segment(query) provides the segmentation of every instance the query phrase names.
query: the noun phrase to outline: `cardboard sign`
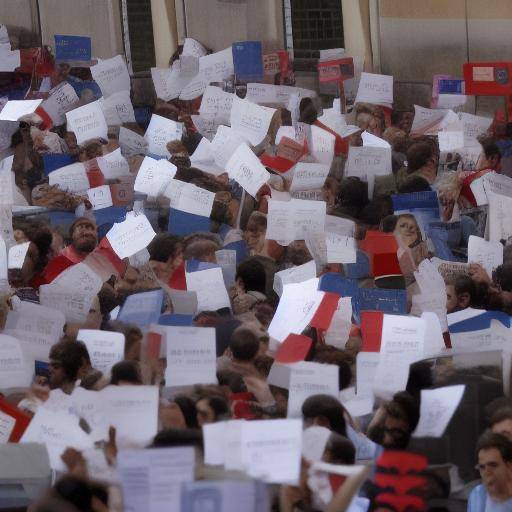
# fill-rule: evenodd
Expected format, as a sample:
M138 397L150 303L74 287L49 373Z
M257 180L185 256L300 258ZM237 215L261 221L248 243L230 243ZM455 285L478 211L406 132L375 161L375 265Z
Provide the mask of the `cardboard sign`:
M91 61L91 38L86 36L66 35L55 35L54 38L55 42L56 58L58 60L83 61Z
M352 57L347 57L334 60L331 60L318 63L318 70L320 83L343 81L354 77L354 65Z

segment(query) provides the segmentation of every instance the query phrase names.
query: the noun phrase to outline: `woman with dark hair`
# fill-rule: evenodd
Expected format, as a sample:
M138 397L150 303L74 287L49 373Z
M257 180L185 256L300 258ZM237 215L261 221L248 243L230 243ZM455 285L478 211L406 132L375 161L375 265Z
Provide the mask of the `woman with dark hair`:
M198 399L195 404L197 412L197 424L201 427L205 424L212 423L229 419L230 415L230 409L229 402L224 397L217 395L211 395L209 396L203 396Z

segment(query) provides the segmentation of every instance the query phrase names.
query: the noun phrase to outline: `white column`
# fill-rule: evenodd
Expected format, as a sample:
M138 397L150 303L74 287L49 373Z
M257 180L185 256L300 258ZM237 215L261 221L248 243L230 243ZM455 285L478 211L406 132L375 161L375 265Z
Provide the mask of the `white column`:
M177 33L176 12L174 4L174 0L151 0L152 21L156 63L156 67L168 67L170 58L177 49Z

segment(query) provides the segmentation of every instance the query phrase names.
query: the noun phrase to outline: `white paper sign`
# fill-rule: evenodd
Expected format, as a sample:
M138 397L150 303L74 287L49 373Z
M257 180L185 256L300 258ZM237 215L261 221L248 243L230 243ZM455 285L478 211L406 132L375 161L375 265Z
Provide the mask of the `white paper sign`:
M507 197L503 195L498 195L488 190L487 195L489 203L488 215L489 235L489 241L498 242L501 240L508 240L508 238L512 236L512 224L510 221L510 213L512 210L512 197Z
M263 107L244 99L240 99L235 95L233 99L230 117L230 123L232 128L237 131L253 145L257 145L261 143L267 134L271 122L276 110L268 107Z
M382 332L380 358L374 383L374 392L395 392L405 390L409 374L409 367L411 363L422 358L424 353L424 342L426 330L426 322L422 319L408 316L392 315L385 314L384 316Z
M287 417L302 417L301 406L308 397L315 395L324 394L338 398L339 390L339 367L335 365L302 361L291 365L288 406L287 413Z
M485 269L489 277L492 277L492 273L497 267L503 263L503 245L498 242L489 242L482 238L472 235L470 235L468 243L468 263L477 263Z
M223 169L225 169L228 162L231 157L242 143L245 143L244 138L234 130L231 128L221 125L218 129L216 134L211 143L210 149L213 155L216 165Z
M302 446L302 421L298 419L279 419L275 420L246 421L242 423L241 449L242 461L248 475L254 478L259 478L268 483L285 483L297 485L300 473L300 465Z
M326 233L325 237L327 253L327 263L341 263L348 264L356 262L357 250L355 239L351 237L330 233Z
M119 148L103 156L97 157L96 160L99 168L104 176L106 180L116 179L121 177L130 175L129 165L127 161L121 153L121 149ZM124 128L120 127L120 134Z
M198 307L198 311L213 311L230 306L229 297L225 288L223 276L221 268L213 268L205 270L187 273L186 274L187 291L193 291L197 293Z
M183 73L179 61L175 61L171 68L166 68L162 69L158 68L151 68L151 74L157 97L165 101L169 101L178 97L185 86L191 81L191 77L187 74Z
M218 87L212 86L208 86L204 92L199 110L201 114L214 114L220 125L221 124L229 124L231 117L231 111L235 94L225 92Z
M270 336L281 343L290 333L301 333L306 327L312 319L318 308L324 296L324 292L318 291L318 278L298 283L291 283L283 286L283 292L276 311L268 330Z
M265 168L247 144L240 144L229 160L226 165L226 169L230 177L236 180L251 196L255 197L260 188L269 180L270 174Z
M152 154L169 158L170 156L166 146L169 141L181 140L183 133L183 124L179 123L158 115L154 114L152 116L144 137L148 144L148 152Z
M185 386L199 384L217 384L216 369L216 337L214 328L194 327L173 327L166 327L167 357L167 366L165 375L166 387Z
M311 129L310 146L310 153L318 162L330 166L334 156L335 145L336 139L334 135L326 130L317 126L313 125L309 128Z
M62 190L74 193L83 193L90 188L89 182L84 164L80 162L77 162L53 171L49 175L49 182L50 186L57 185Z
M449 112L449 110L433 109L424 108L418 105L414 105L415 110L415 114L411 130L411 134L416 134L437 133L438 129L436 129Z
M442 152L448 152L463 148L464 146L464 133L461 131L443 131L438 133L439 150Z
M12 432L14 428L16 421L13 417L6 414L2 411L0 411L0 445L7 443Z
M192 184L172 179L163 194L171 200L170 204L172 208L196 215L210 217L215 197L215 193L209 191L196 186Z
M91 139L98 138L107 139L108 131L108 127L99 101L95 101L73 110L66 112L67 125L68 131L74 132L79 145Z
M181 507L181 487L183 483L194 481L195 452L193 447L178 447L137 450L121 450L117 457L117 469L120 477L123 496L124 508L133 512L165 512L169 510L179 511Z
M299 98L310 97L312 98L317 96L316 92L307 89L291 86L256 83L247 83L247 90L246 99L255 103L264 104L279 104L286 108L290 100L291 96L295 94Z
M456 385L432 389L425 389L421 390L420 420L412 437L433 437L437 438L442 437L447 427L461 400L465 390L465 385Z
M1 51L0 47L0 72L12 72L16 70L16 68L20 67L21 63L21 57L20 50L8 51Z
M123 333L100 330L80 329L77 336L77 340L85 342L91 361L92 367L100 371L105 374L109 372L114 364L124 359L125 338Z
M183 90L180 95L180 99L185 100L192 100L203 94L207 86L212 82L217 82L228 78L234 74L232 51L231 47L224 50L208 55L203 56L199 58L199 72Z
M50 117L52 120L54 125L62 125L65 121L65 113L77 103L79 99L73 87L68 82L63 82L51 90L49 97L40 105Z
M156 235L151 225L146 216L142 214L136 215L132 215L128 214L125 221L120 223L115 223L106 235L115 253L122 259L133 255L149 245L151 241Z
M274 280L273 289L280 297L283 290L283 286L292 283L298 283L316 278L316 266L314 260L312 260L302 265L296 266L277 272L274 276Z
M333 315L331 322L328 329L325 334L325 340L326 344L330 345L343 350L349 337L352 326L352 308L351 297L343 297L339 299L337 308Z
M14 204L13 177L12 167L14 159L13 155L0 160L0 205L8 205L9 207Z
M119 140L120 148L124 156L132 156L138 154L145 155L147 151L147 142L144 137L124 127L120 127L119 134Z
M388 105L393 103L393 76L374 74L363 72L360 79L359 86L356 98L355 103L369 103L383 105Z
M6 103L0 112L0 121L17 121L22 117L32 114L43 101L39 99L37 100L11 100Z
M26 243L17 244L13 246L9 249L8 256L8 269L22 269L25 259L27 253L31 242L24 242Z
M22 346L19 340L9 335L4 334L0 334L0 389L29 387L32 379L33 370L27 362L22 350ZM0 431L1 433L2 428L0 419ZM0 433L0 444L2 437Z
M130 79L126 64L122 56L118 55L110 59L103 60L96 65L91 66L90 70L93 78L98 84L104 97L106 98L115 93L121 91L130 91Z
M112 94L101 101L101 106L108 125L120 125L124 123L135 123L136 121L133 106L131 102L129 90L122 90Z
M292 182L290 187L290 191L309 190L321 189L322 188L329 173L329 165L320 163L306 163L298 162L294 168Z
M460 112L459 117L463 125L464 137L466 145L473 145L478 144L477 137L487 132L490 127L492 123L493 119L480 116L473 115L465 112Z
M111 193L109 185L104 185L98 187L92 188L87 191L88 198L91 203L94 210L98 210L109 207L113 205Z
M152 197L157 197L162 195L176 173L176 166L165 160L156 160L148 156L146 156L140 165L134 185L134 191L145 194Z

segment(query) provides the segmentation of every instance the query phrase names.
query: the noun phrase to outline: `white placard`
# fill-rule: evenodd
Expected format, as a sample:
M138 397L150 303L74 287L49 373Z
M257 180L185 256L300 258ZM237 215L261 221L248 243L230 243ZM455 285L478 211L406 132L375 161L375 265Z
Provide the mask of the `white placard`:
M260 188L270 179L270 174L265 168L247 144L240 144L229 160L226 165L226 169L230 177L238 182L251 196L255 197Z
M98 187L92 188L87 191L88 198L91 203L94 210L98 210L109 207L113 205L110 187L109 185L104 185Z
M107 124L116 126L125 123L134 123L136 122L134 110L131 100L129 90L122 90L112 94L100 102Z
M241 135L231 128L222 125L218 127L217 132L211 143L210 149L216 165L223 169L225 169L228 162L231 157L242 143L246 143Z
M292 283L298 283L316 278L316 263L312 260L302 265L296 266L275 273L274 278L273 289L280 297L283 290L283 286Z
M66 122L65 113L77 103L79 99L73 87L68 82L63 82L51 90L47 99L42 102L41 106L50 117L54 125L60 125Z
M230 300L225 286L221 267L208 269L194 272L186 272L186 282L188 291L192 291L197 293L198 307L198 311L214 311L223 308L230 308Z
M130 91L130 78L125 61L121 55L118 55L110 59L101 60L98 64L91 66L90 70L93 78L98 84L104 97L106 98L115 93L121 91Z
M302 420L296 419L279 419L273 420L246 421L242 423L241 434L241 454L242 462L248 475L254 478L260 478L267 483L285 483L293 485L297 485L300 474L300 466L302 446Z
M335 365L302 361L291 365L288 406L287 413L287 417L302 417L301 407L305 400L311 396L320 394L325 395L329 395L338 398L339 392L339 367Z
M270 336L279 342L283 342L290 333L301 333L307 326L312 319L318 308L324 296L324 292L318 291L318 278L298 283L291 283L283 286L283 292L276 311L268 330Z
M329 165L320 163L308 163L298 162L294 168L292 182L290 186L290 191L309 190L321 189L322 188L329 173Z
M49 175L49 182L50 186L57 185L62 190L74 193L82 193L89 189L90 186L85 167L81 161L52 171Z
M122 153L126 156L141 155L145 155L147 151L147 142L144 137L124 127L120 127L119 134L119 143Z
M163 194L165 190L175 175L177 168L171 163L165 160L155 160L147 155L142 162L137 173L134 185L134 191L153 197L157 197Z
M14 245L9 249L8 254L8 269L22 269L25 259L27 253L30 246L31 242L26 242Z
M119 148L105 155L96 158L98 166L106 180L116 179L121 177L130 175L129 165L127 161L121 153L121 148ZM121 127L120 130L120 137L121 135L121 131L125 129Z
M0 389L17 388L29 387L33 376L33 368L28 364L22 349L22 345L20 341L12 336L5 334L0 334ZM0 431L2 430L0 419ZM0 442L2 437L0 432Z
M144 137L148 144L148 152L152 154L168 158L171 156L166 146L168 142L177 140L181 141L183 133L183 124L179 123L158 115L154 114L152 116Z
M196 327L173 327L166 327L167 356L167 365L165 375L166 387L185 386L199 384L217 384L216 369L216 336L214 328Z
M80 329L77 336L77 340L85 342L91 361L92 367L100 371L105 374L109 372L114 364L124 359L125 341L125 337L123 333L89 329Z
M465 385L456 385L432 389L421 389L420 416L419 422L413 434L413 437L433 437L437 438L442 437L452 417L460 403L465 390Z
M42 103L42 99L36 100L11 100L6 103L0 112L0 121L17 121L21 118L28 115L34 113L38 106Z
M491 279L493 270L503 263L503 245L499 242L491 242L479 237L472 235L470 235L468 243L468 263L477 263L485 269Z
M212 86L208 86L204 92L199 110L201 114L214 114L217 121L221 124L229 124L231 117L231 111L235 94L225 92L218 87Z
M355 103L369 103L381 105L388 105L393 103L393 76L368 73L362 71L361 75Z
M67 129L75 134L77 141L79 145L89 140L97 138L107 139L108 133L108 127L99 101L95 101L73 110L66 112L67 125Z
M142 214L136 215L132 215L128 214L125 221L120 223L115 223L106 235L115 253L122 259L133 255L149 245L151 241L156 235L151 225L146 216Z
M255 146L261 143L267 134L271 122L276 110L268 107L263 107L244 99L234 96L230 116L230 121L231 127L239 133L253 145Z

